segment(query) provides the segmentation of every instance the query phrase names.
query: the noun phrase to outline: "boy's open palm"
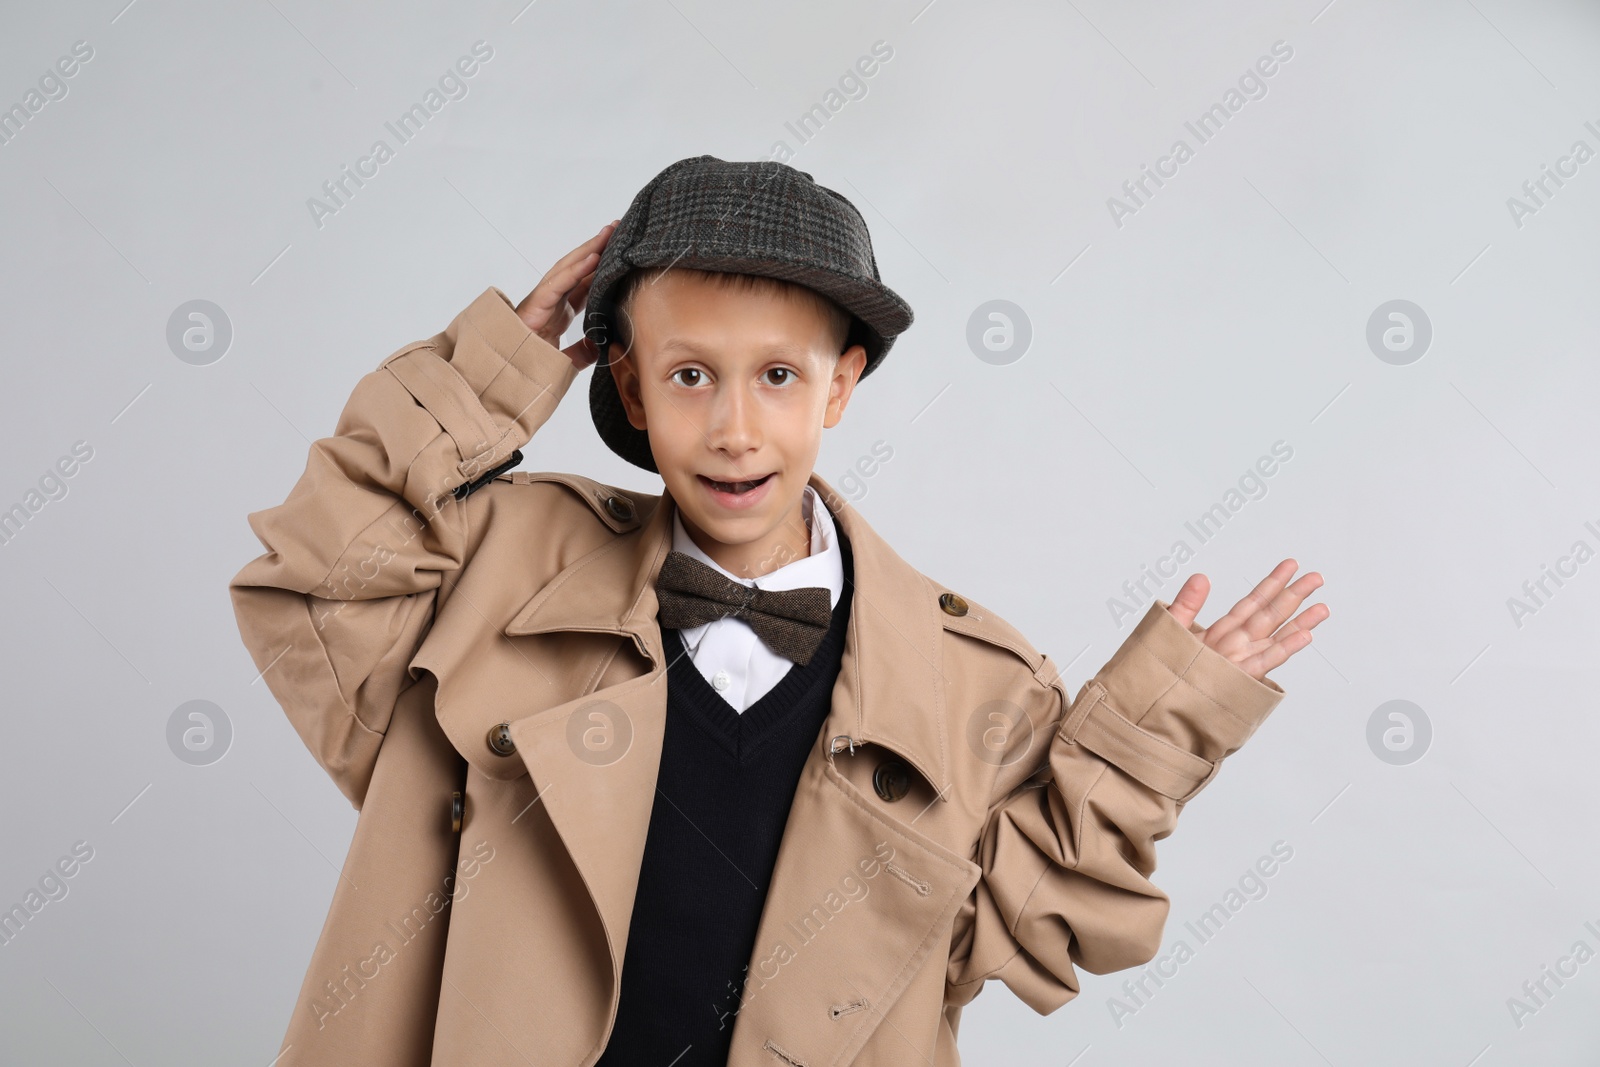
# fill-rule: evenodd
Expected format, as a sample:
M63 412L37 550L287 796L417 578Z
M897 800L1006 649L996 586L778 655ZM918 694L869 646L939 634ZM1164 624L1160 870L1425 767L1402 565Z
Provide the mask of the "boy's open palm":
M591 284L601 256L619 220L615 220L604 227L593 237L568 253L550 269L515 310L528 327L552 346L559 347L561 337L573 319L586 305ZM600 352L586 334L583 338L562 350L580 371L595 362Z
M1330 615L1330 608L1318 603L1289 618L1301 602L1324 583L1320 574L1312 571L1289 583L1299 566L1293 558L1284 560L1230 611L1197 635L1205 643L1258 680L1312 642L1310 630ZM1169 611L1179 623L1189 628L1207 598L1211 586L1204 573L1191 575L1174 598Z

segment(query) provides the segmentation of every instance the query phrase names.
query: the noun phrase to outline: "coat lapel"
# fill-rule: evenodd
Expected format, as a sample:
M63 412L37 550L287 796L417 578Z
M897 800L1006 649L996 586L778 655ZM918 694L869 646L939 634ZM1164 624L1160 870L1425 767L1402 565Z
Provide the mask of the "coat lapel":
M852 607L841 670L824 727L802 773L759 929L750 974L785 944L796 956L760 983L750 978L735 1033L736 1051L755 1037L807 1048L810 1062L834 1062L834 1053L860 1047L895 998L977 880L977 866L880 811L838 772L833 753L868 743L893 751L917 770L945 802L948 777L937 590L889 547L819 475L810 478L853 548ZM643 524L568 565L527 602L503 630L509 637L569 630L629 638L651 665L648 671L510 723L511 735L545 807L592 895L611 944L614 990L618 985L659 768L666 714L666 673L654 581L671 543L673 500L664 492ZM875 858L880 866L849 922L855 933L817 938L797 949L795 921L837 887L839 876ZM811 1034L771 991L782 987L845 1008L842 1024Z
M851 618L826 725L797 787L758 931L735 1026L730 1064L755 1066L788 1060L813 1065L847 1063L865 1044L915 977L931 974L922 965L929 954L949 947L941 938L982 874L980 867L914 827L917 811L890 811L876 796L863 794L835 765L853 745L874 744L913 765L935 792L934 804L949 802L942 626L937 589L893 551L861 517L815 475L812 480L855 550ZM934 1050L919 1048L904 1031L906 1062L930 1061Z
M570 564L529 601L503 630L509 637L561 631L610 633L629 638L652 665L650 671L510 723L512 738L541 800L591 893L602 920L612 952L614 988L619 977L654 795L664 734L666 703L666 676L653 582L671 542L671 512L659 502L645 523Z

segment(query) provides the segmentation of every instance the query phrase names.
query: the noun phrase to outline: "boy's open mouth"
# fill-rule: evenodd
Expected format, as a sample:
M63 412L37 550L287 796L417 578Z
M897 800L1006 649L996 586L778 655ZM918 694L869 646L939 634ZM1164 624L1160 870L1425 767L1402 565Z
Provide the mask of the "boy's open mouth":
M702 481L718 491L737 495L748 492L763 484L774 475L770 473L757 479L734 482L719 481L702 475L698 476Z

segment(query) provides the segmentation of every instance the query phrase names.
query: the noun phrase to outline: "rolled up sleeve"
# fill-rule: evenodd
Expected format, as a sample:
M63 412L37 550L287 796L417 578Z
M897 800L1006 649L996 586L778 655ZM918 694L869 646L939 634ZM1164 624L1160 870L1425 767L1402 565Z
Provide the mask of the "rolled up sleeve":
M947 1003L968 1003L990 977L1000 980L1035 1011L1047 1015L1078 994L1077 966L1101 974L1146 963L1157 954L1169 909L1168 896L1149 880L1156 867L1155 844L1172 833L1179 813L1215 776L1224 760L1243 745L1286 694L1273 680L1257 680L1200 640L1198 624L1184 628L1158 600L1102 669L1069 701L1065 684L1047 655L1035 672L1034 698L1045 703L1039 717L1052 725L1051 742L1037 774L991 805L977 851L983 875L960 918L947 976Z
M473 495L522 458L519 450L548 419L577 374L571 359L526 326L502 290L491 286L458 315L443 333L393 352L358 380L331 435L312 443L303 472L281 504L248 514L248 522L265 550L230 579L229 590L241 638L270 689L310 751L356 809L363 803L398 696L419 680L409 664L433 621L443 590L467 563L483 527L487 494Z

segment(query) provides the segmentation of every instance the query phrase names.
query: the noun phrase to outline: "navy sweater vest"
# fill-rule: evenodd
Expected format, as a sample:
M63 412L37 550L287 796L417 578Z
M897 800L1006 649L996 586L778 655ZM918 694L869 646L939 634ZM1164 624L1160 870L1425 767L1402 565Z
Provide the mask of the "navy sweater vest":
M807 665L794 664L770 691L740 714L711 686L688 656L678 630L663 629L663 644L669 658L666 723L658 778L624 960L618 1017L597 1067L725 1067L747 968L796 785L828 714L850 614L853 568L849 543L839 531L845 582L826 635Z

